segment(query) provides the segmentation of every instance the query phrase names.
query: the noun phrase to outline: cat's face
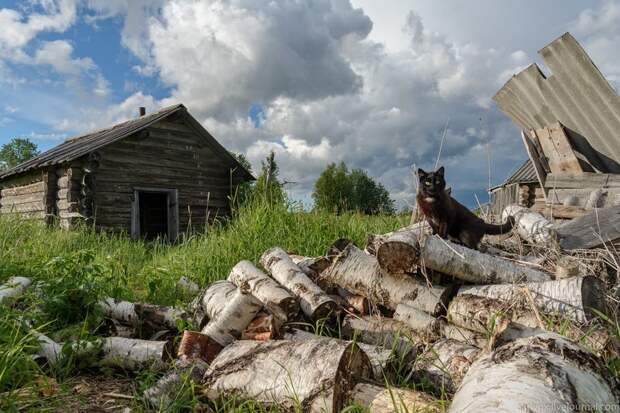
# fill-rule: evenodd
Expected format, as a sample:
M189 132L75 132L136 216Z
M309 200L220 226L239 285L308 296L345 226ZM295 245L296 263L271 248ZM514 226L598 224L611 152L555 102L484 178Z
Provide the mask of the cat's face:
M417 174L419 182L418 191L423 195L427 197L436 197L445 190L446 184L444 177L444 168L442 165L437 171L431 172L426 172L422 169L418 169Z

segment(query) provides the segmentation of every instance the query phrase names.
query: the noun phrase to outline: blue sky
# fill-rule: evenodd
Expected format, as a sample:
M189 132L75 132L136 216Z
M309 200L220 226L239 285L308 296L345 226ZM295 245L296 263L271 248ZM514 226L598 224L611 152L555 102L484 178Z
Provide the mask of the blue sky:
M289 187L291 197L308 202L314 181L329 162L345 161L349 166L362 168L386 186L399 206L411 205L413 197L412 167L433 167L444 125L451 120L441 158L457 199L474 206L474 193L484 202L489 179L486 159L491 156L491 183L499 183L526 158L516 129L489 99L512 74L538 59L537 50L568 30L574 34L616 88L620 79L620 57L616 51L620 35L620 5L617 0L500 2L489 0L464 3L458 0L353 0L309 1L225 0L37 0L20 2L0 0L0 141L0 145L15 137L29 137L45 150L66 138L136 116L139 105L150 110L180 102L229 150L245 153L256 168L271 149L275 151L283 179L297 183Z

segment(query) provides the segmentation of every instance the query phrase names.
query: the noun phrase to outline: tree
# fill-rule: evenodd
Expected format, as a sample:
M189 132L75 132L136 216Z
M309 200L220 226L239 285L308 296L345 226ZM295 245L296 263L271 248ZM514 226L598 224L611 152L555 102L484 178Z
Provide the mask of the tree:
M14 167L40 154L38 150L37 145L26 138L15 138L0 147L0 169L6 170Z
M242 205L248 201L251 197L253 192L253 183L249 181L243 181L236 186L233 193L232 192L231 201L233 205L237 207ZM250 163L246 157L241 153L231 153L231 154L239 163L242 166L249 172L252 173L252 168Z
M279 168L275 160L275 155L274 151L271 151L264 161L261 162L261 171L257 179L254 189L255 196L263 196L270 203L282 203L286 201L286 197L282 183L278 180Z
M358 211L366 214L389 213L394 213L394 205L386 189L371 178L361 169L354 169L349 172L345 164L342 162L338 165L332 163L327 166L316 182L314 191L312 195L316 208L340 213L347 211Z

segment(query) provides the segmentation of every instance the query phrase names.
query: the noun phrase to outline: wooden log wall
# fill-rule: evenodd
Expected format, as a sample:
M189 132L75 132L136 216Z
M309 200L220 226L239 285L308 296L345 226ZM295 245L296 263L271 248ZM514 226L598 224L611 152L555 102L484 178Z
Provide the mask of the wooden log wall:
M10 178L2 182L0 189L0 214L19 214L22 218L45 220L48 212L48 202L46 196L46 189L49 185L49 180L46 172L37 171L30 173Z
M80 207L80 184L82 176L82 171L79 164L74 164L61 167L56 170L56 174L57 178L55 195L56 207L56 213L58 217L61 228L68 229L74 226L77 222L81 220Z
M97 227L111 229L123 229L129 232L131 228L132 203L135 188L178 189L179 233L184 232L190 225L193 230L203 230L207 215L211 221L216 216L229 215L230 175L229 167L212 150L207 142L181 120L173 121L168 119L155 124L147 130L101 149L99 163L96 174L97 188L95 194L94 213Z

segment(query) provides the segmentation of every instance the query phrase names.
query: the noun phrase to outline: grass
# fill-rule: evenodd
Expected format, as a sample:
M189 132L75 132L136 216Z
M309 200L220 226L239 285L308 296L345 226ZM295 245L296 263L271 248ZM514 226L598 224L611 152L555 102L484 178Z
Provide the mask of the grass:
M345 237L363 246L367 234L389 232L406 224L409 218L390 215L369 216L353 213L338 215L322 212L309 212L295 206L272 205L262 202L254 202L235 211L233 220L219 222L197 232L184 234L179 242L172 245L160 241L148 242L131 240L126 234L98 233L86 227L69 232L37 223L4 217L0 217L0 284L12 276L26 276L36 280L39 290L31 289L12 311L4 307L0 316L0 411L54 411L63 408L63 398L58 396L71 391L79 365L70 358L61 366L51 371L41 369L31 356L36 353L37 342L24 324L24 320L31 320L35 328L58 341L87 338L100 327L101 319L95 304L99 298L105 296L164 305L185 305L192 299L174 286L182 275L204 286L213 281L227 277L230 270L239 260L248 259L256 263L264 251L273 246L280 246L289 251L310 256L321 255L334 240ZM196 407L195 388L188 384L176 395L175 410L182 410ZM40 377L50 377L58 384L56 394L43 397L22 397L25 389L41 396ZM143 371L137 376L136 396L158 378L153 372ZM248 401L238 411L259 412L261 408ZM134 401L131 406L138 411L144 408L139 401ZM221 411L228 411L230 401L222 402Z

